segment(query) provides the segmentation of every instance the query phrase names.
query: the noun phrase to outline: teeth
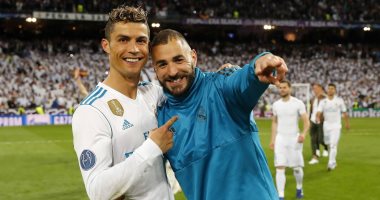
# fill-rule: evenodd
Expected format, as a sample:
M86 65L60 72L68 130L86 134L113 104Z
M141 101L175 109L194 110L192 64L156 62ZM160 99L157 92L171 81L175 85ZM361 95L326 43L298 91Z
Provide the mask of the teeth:
M172 80L170 81L175 83L180 81L181 79L182 78L177 78L179 79Z
M126 58L123 60L126 60L128 62L136 62L140 60L137 58Z

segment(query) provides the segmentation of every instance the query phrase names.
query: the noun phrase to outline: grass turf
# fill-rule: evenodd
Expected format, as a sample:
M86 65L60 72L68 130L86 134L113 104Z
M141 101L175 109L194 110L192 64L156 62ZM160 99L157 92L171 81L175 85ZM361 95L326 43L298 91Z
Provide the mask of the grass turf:
M31 200L50 199L87 199L72 143L71 126L34 126L32 127L0 127L0 199L27 199ZM304 172L304 191L306 200L353 200L359 199L374 200L380 198L380 185L378 181L380 174L380 159L379 155L380 149L380 118L365 118L361 119L351 119L351 131L343 130L338 150L337 160L339 165L335 171L326 172L327 158L322 158L319 164L311 166L307 164L310 158L310 138L308 137L304 146L305 167ZM262 145L266 153L273 176L274 175L273 158L273 152L268 148L270 135L270 120L257 120L261 136ZM286 199L295 199L295 181L291 171L287 169ZM182 193L176 195L177 200L185 199Z

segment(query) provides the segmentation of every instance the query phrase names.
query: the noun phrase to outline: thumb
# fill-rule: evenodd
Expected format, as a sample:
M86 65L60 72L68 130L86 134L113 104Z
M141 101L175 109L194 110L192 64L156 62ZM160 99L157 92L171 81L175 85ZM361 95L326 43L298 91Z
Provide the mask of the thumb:
M174 121L175 123L178 119L178 116L174 116L166 122L162 127L164 127L168 129L174 124Z

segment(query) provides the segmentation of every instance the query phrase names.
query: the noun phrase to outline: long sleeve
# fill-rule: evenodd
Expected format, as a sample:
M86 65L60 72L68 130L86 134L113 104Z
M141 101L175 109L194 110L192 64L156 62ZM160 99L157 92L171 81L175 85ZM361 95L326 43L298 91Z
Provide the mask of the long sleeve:
M257 103L259 99L268 87L269 85L265 83L260 82L257 77L255 73L255 67L254 65L256 60L267 53L263 53L255 57L250 64L246 64L242 69L237 70L233 73L225 78L224 87L223 85L224 91L223 89L225 99L227 104L243 107L244 111L250 112Z
M158 156L162 156L162 152L152 140L148 138L141 146L137 147L133 153L123 161L117 164L113 164L112 128L106 117L96 108L88 105L86 106L80 106L75 112L72 125L74 146L78 159L82 175L88 195L91 199L113 199L125 194L135 194L139 188L135 188L136 183L147 177L144 177L144 173L148 170L152 170L151 167Z

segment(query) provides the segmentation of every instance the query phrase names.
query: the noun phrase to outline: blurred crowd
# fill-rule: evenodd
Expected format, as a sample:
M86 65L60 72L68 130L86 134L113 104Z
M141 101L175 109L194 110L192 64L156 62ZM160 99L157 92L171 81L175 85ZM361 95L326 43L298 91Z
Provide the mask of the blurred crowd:
M38 106L42 106L47 109L69 109L74 107L83 97L79 96L78 88L73 78L73 73L75 68L88 69L89 75L85 78L83 82L86 87L90 89L105 77L106 68L108 61L106 56L101 52L94 48L91 42L85 42L65 41L61 42L55 41L29 42L22 42L15 39L10 41L0 41L0 84L4 87L0 92L0 109L3 113L10 109L15 109L21 112L29 109L33 109ZM81 46L80 51L77 45Z
M73 77L73 71L77 68L87 72L81 79L85 86L90 90L106 77L108 66L108 60L106 54L100 49L100 45L95 41L60 41L48 40L36 42L30 42L15 40L0 41L0 84L2 88L0 92L0 111L4 114L10 109L21 111L35 108L39 106L48 109L73 109L84 97L80 95L79 89ZM325 86L329 83L336 83L339 96L342 96L348 106L352 108L380 108L380 64L379 55L380 49L366 45L278 45L264 45L252 43L212 42L196 42L190 41L190 45L198 51L198 65L205 71L214 71L224 63L229 63L241 66L248 62L258 53L265 51L270 51L283 57L288 65L289 71L287 78L294 83L319 83ZM269 105L279 98L276 89L269 89L261 99L258 109ZM142 74L142 80L156 82L156 77L149 61Z
M338 0L334 1L320 0L291 0L287 1L265 0L214 0L204 1L182 0L133 0L129 1L117 0L108 1L92 0L0 0L0 12L27 12L38 11L61 12L92 13L107 13L113 8L121 4L141 5L150 12L151 17L164 18L168 16L175 17L199 17L204 19L211 18L242 18L265 19L283 19L306 20L326 20L372 22L380 20L380 5L377 0Z
M250 61L253 56L261 52L268 51L272 52L284 58L288 66L289 70L287 77L292 83L305 83L309 84L318 83L326 87L328 83L333 83L337 85L338 95L342 97L345 101L347 106L351 108L380 108L380 78L378 74L380 73L380 50L379 46L355 45L350 44L346 45L314 45L302 44L292 45L288 44L284 45L264 45L252 43L240 43L242 44L231 43L221 44L217 42L213 44L201 43L195 43L192 45L198 52L199 65L204 67L203 69L207 71L214 70L219 66L227 62L241 66ZM260 106L268 110L271 104L279 98L278 91L275 87L267 90L265 94L261 99ZM303 95L298 97L306 101L306 92L294 95ZM310 97L312 97L310 86Z

